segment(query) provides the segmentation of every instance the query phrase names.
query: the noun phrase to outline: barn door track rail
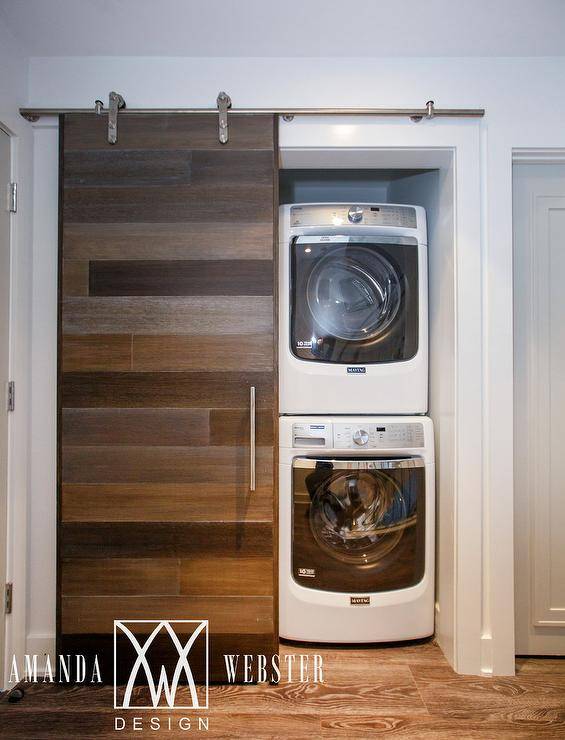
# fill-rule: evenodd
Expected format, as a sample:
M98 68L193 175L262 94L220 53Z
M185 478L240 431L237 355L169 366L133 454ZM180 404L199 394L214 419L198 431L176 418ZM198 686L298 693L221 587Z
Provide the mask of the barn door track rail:
M217 95L216 108L128 109L124 98L120 93L113 91L109 93L107 110L101 100L96 100L93 108L64 108L60 109L42 108L20 108L20 114L29 121L35 122L42 116L49 116L66 114L94 112L99 115L108 114L108 127L107 140L109 144L115 144L118 139L118 116L126 115L153 114L209 114L213 113L218 115L218 138L220 143L225 144L229 142L229 118L233 115L266 114L282 116L285 121L292 121L295 116L304 115L352 115L398 117L407 117L414 122L439 118L476 118L485 116L485 109L435 108L434 100L428 100L423 109L397 108L233 108L231 97L223 91Z

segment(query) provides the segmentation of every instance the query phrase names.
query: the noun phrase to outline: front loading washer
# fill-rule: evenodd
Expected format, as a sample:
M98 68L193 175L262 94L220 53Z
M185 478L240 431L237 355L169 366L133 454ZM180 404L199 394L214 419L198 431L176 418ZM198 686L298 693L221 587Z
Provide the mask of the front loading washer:
M335 643L360 643L408 640L432 636L434 629L434 449L432 421L426 417L310 417L280 417L279 554L279 621L281 637L294 640Z
M425 210L421 207L385 204L299 204L282 206L280 214L280 288L279 292L280 340L280 412L284 414L324 413L350 413L414 414L427 412L428 355L427 238Z

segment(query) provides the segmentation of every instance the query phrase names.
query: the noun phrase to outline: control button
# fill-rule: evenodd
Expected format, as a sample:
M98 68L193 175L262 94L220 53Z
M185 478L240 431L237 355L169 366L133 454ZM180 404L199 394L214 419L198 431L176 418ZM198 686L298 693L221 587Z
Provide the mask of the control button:
M354 432L353 436L353 440L357 446L362 446L366 445L369 440L368 432L362 429L359 429Z
M349 208L348 214L348 218L351 223L358 223L362 220L363 216L363 209L359 206L353 206Z

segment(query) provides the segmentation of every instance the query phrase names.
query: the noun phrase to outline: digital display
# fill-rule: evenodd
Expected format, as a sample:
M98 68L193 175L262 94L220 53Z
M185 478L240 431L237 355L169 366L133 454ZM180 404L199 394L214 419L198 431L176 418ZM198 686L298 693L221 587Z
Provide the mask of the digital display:
M376 430L378 432L384 432L386 431L386 427L377 427Z
M378 207L371 207L370 210L374 212L379 212L380 210L380 208Z

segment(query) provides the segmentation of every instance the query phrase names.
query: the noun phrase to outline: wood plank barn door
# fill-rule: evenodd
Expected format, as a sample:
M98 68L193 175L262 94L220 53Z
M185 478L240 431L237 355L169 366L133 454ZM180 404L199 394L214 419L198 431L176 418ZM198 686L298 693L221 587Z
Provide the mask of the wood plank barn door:
M106 143L107 116L68 114L61 119L61 186L59 423L58 652L100 656L105 680L112 681L114 620L209 619L212 680L225 681L224 653L273 653L277 645L274 511L275 507L276 378L274 323L274 232L277 165L274 118L268 115L231 116L229 144L218 143L218 117L211 114L120 114L118 141L113 147ZM250 491L250 387L256 388L256 490ZM166 644L156 659L168 661Z

